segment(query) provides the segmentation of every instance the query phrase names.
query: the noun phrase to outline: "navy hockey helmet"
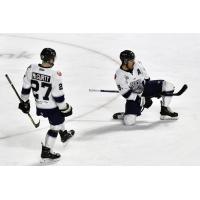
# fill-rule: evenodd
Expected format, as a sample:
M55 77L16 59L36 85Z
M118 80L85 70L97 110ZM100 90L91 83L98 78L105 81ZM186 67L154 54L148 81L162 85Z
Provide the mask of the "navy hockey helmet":
M120 55L120 59L122 62L123 63L127 64L127 61L135 59L135 55L134 52L133 52L129 50L125 50L121 52Z
M46 62L47 62L52 59L55 60L56 55L56 51L54 49L48 48L44 48L41 53L40 55L41 59L42 60Z

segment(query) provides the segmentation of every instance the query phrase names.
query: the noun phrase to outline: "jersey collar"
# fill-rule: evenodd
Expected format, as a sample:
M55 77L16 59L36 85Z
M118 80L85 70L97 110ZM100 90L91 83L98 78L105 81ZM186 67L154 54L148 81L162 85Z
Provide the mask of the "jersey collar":
M120 69L126 72L128 72L132 74L133 72L134 67L132 70L125 70L121 67L123 66L121 64Z
M51 68L53 67L43 67L42 64L38 64L38 66L45 69Z

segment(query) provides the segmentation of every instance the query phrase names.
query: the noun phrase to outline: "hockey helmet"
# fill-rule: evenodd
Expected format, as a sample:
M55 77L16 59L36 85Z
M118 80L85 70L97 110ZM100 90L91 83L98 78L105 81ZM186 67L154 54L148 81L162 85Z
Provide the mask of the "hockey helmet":
M123 63L127 64L127 61L135 59L135 55L134 52L133 52L129 50L125 50L121 52L120 55L120 59L122 62Z
M41 59L42 60L46 62L47 62L52 59L55 60L56 55L56 51L54 49L48 48L44 48L41 53L40 55Z

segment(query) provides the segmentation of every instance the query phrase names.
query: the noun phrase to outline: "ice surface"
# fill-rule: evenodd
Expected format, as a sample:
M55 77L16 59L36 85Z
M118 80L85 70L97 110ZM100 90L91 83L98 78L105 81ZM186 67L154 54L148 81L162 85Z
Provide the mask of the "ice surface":
M64 146L58 137L54 150L61 153L62 157L60 162L54 165L200 165L200 130L198 125L200 121L200 95L198 90L200 85L200 34L0 34L0 90L1 94L0 109L0 165L39 165L41 143L44 139L49 126L47 120L41 118L41 124L38 130L34 128L26 115L22 114L17 108L18 100L7 81L5 77L6 72L10 76L18 91L21 92L22 78L26 68L32 63L40 63L39 52L45 47L50 47L56 49L58 56L54 68L63 71L63 80L66 99L74 108L74 115L66 120L66 129L75 129L76 135ZM145 110L134 127L126 127L119 121L112 120L113 113L123 111L125 100L117 94L97 93L89 93L88 88L103 89L115 89L114 74L119 65L119 52L125 49L130 49L135 51L137 58L143 62L152 79L163 79L173 82L178 90L186 82L190 88L181 97L174 97L171 107L180 114L179 121L159 121L159 114L160 109L159 100L155 99L153 105L149 110ZM37 122L38 118L35 114L34 99L31 95L31 113Z

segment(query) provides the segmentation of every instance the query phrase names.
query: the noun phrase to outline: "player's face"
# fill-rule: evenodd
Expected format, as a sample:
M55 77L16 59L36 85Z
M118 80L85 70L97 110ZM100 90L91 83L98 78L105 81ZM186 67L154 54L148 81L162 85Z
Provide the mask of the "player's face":
M133 59L131 60L129 60L127 64L128 69L132 70L134 68L135 60Z

